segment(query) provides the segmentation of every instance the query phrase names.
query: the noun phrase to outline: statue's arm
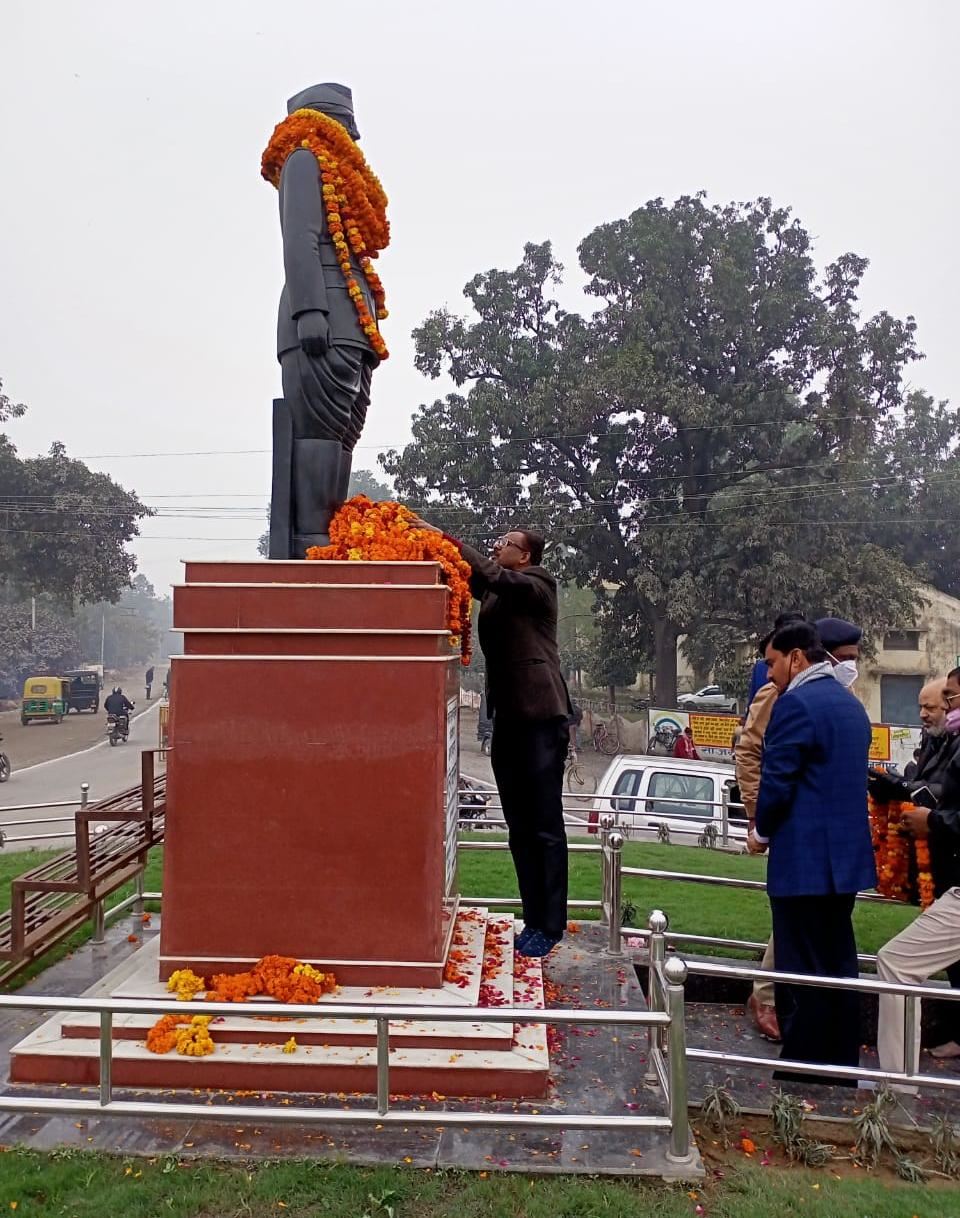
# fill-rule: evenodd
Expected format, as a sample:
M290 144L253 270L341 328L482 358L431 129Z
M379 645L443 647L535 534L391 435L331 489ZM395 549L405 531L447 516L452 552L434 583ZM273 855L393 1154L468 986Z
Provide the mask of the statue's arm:
M310 311L328 311L328 302L319 247L324 237L326 224L317 161L313 153L300 148L289 156L282 170L281 185L281 222L285 276L292 317L296 319Z

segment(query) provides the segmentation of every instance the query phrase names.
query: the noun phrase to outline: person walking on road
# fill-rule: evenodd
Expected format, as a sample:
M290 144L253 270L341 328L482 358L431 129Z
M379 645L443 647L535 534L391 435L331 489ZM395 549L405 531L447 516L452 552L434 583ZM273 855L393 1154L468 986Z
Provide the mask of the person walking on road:
M573 708L561 670L557 640L558 601L556 580L541 564L545 538L530 528L514 528L494 542L492 559L450 536L472 569L471 588L479 602L478 639L486 661L486 700L493 722L491 758L521 895L524 928L516 940L517 951L528 956L544 957L562 938L566 930L568 863L562 796L564 767L569 744L569 723Z
M150 666L147 670L145 675L146 697L147 702L151 700L151 693L154 680L154 667Z
M852 917L857 891L875 886L876 872L867 811L867 769L872 730L865 709L834 677L834 664L812 623L794 622L777 631L766 648L768 667L779 692L765 736L755 827L747 839L752 854L770 850L767 878L777 970L821 977L858 977L859 971ZM784 1060L856 1067L859 1063L859 998L857 993L811 986L777 984L775 997ZM838 1082L828 1075L804 1077L806 1082ZM788 1071L778 1071L775 1078L793 1078Z

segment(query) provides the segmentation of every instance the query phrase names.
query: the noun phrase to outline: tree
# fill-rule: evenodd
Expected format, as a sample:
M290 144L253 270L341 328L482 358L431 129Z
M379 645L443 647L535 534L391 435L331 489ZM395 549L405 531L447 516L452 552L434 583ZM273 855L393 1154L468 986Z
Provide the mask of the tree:
M352 470L348 491L348 498L362 493L375 502L389 500L394 496L391 488L384 482L376 477L371 471L364 469ZM267 516L268 528L259 538L257 544L257 551L260 557L269 558L269 524L270 514L268 505Z
M125 547L139 532L138 521L152 512L131 492L126 491L106 475L92 471L83 462L69 458L63 445L55 442L46 456L22 459L7 436L0 433L0 563L0 585L22 597L41 593L68 607L100 598L114 602L136 568L136 559ZM0 419L22 415L24 407L14 407L0 394Z
M601 595L615 635L632 641L637 667L652 657L657 701L668 706L676 699L676 641L706 631L757 632L786 605L852 616L871 632L908 620L916 604L913 576L899 556L869 537L864 526L875 506L876 449L903 402L902 371L916 357L913 322L882 314L861 322L855 304L866 261L847 254L817 276L806 231L788 211L765 200L711 207L700 194L666 205L657 198L622 220L596 228L580 245L580 261L599 309L589 318L561 311L551 294L563 274L548 243L527 246L517 269L479 274L464 289L473 317L434 311L415 332L417 368L432 378L447 372L459 390L420 408L413 424L413 442L381 460L399 490L451 532L486 536L520 520L538 523L556 543L553 562L566 574Z

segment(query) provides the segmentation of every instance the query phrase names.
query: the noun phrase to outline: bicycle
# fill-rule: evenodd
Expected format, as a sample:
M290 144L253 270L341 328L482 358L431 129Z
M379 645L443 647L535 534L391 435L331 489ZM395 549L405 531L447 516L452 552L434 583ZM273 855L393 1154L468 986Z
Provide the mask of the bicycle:
M591 794L596 791L597 783L596 777L582 769L576 755L568 755L564 776L564 784L568 792L572 794Z
M613 756L619 753L622 747L618 716L613 715L611 721L615 728L615 734L611 732L606 722L601 721L596 724L593 734L593 743L596 751L607 756Z

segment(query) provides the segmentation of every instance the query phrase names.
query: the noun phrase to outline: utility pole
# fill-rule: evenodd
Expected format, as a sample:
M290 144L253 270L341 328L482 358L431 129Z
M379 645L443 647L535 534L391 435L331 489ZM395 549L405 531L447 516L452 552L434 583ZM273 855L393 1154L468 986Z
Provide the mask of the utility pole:
M104 664L105 640L105 611L102 612L101 633L100 662L101 671L103 670Z
M36 600L35 596L31 596L31 629L35 634L36 628Z

